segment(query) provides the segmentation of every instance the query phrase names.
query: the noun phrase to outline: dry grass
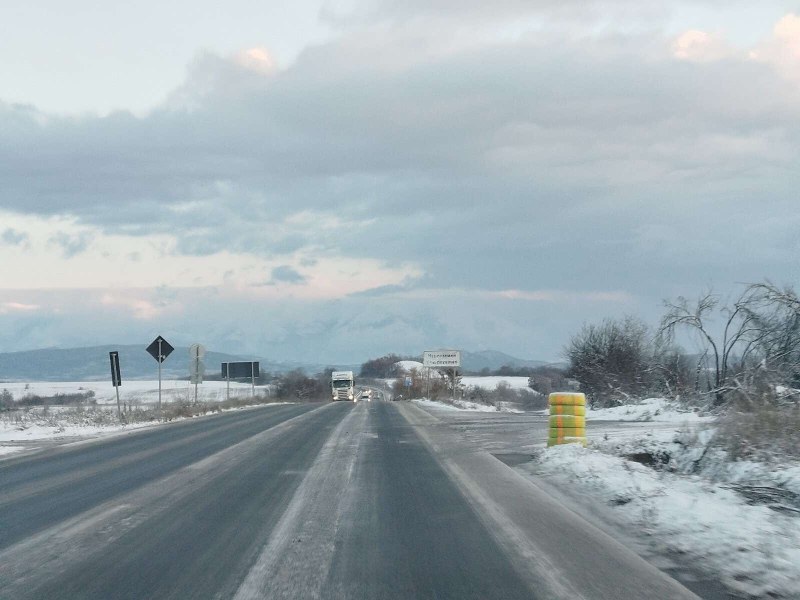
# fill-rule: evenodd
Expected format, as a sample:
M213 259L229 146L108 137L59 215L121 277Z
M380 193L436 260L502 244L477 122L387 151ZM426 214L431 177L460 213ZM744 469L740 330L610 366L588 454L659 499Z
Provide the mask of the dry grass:
M779 460L786 457L800 459L800 405L780 406L768 403L754 407L750 406L745 410L732 408L719 419L719 426L715 439L715 445L723 448L734 459L749 459L763 461Z
M33 425L56 427L71 426L111 426L119 424L116 405L96 406L88 406L52 407L46 404L42 406L24 406L0 412L0 420L20 429ZM200 402L196 404L187 401L163 403L160 419L158 409L152 405L146 406L137 402L127 404L122 416L125 424L151 422L160 420L169 421L215 413L229 409L277 402L276 398L262 395L257 397L235 398L218 402Z

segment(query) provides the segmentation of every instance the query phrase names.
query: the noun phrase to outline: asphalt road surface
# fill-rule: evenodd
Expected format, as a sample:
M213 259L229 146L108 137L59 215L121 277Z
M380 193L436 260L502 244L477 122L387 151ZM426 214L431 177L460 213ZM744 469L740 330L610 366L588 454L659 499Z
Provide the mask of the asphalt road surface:
M114 438L0 461L0 599L133 599L266 598L375 599L386 598L475 599L664 600L696 597L491 455L469 443L430 414L408 403L361 402L268 406L163 426Z

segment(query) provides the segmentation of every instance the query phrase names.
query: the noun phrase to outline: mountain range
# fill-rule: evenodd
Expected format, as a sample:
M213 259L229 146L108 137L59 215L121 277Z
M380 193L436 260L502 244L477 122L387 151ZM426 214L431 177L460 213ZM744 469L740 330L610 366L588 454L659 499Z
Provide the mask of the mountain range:
M139 345L101 346L64 349L50 348L0 354L0 381L92 381L110 378L109 352L118 350L123 381L127 379L156 379L158 370L157 362ZM300 368L311 374L319 372L329 367L359 372L360 365L346 364L332 365L273 360L255 356L244 356L208 351L204 358L207 377L219 376L222 362L243 361L259 361L261 372L281 373ZM542 361L520 359L498 351L487 350L476 352L462 351L462 367L464 371L477 372L485 368L494 370L503 366L520 367L534 367L548 364ZM188 347L177 347L162 364L162 376L166 379L188 377L190 357Z

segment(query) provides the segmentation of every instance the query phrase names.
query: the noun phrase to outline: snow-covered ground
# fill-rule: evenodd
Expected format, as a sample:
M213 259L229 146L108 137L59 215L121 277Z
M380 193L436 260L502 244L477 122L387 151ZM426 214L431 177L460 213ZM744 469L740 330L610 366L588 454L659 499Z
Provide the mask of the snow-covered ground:
M13 420L4 418L0 419L0 454L8 454L28 448L30 442L46 440L57 440L92 437L104 434L130 430L157 424L156 422L138 423L123 425L116 421L116 414L112 411L108 411L107 417L98 419L92 418L81 419L79 415L65 412L52 411L45 417L40 410L33 410L28 414ZM27 445L18 445L23 443Z
M800 520L797 514L775 510L765 505L750 505L747 498L725 483L713 482L698 475L687 476L656 469L590 447L586 449L575 444L545 449L539 460L518 467L536 476L546 476L556 481L561 489L570 489L572 493L605 505L623 525L650 538L652 543L709 572L718 573L726 587L750 598L799 598L800 590Z
M461 381L462 385L479 387L484 389L493 390L502 382L514 389L524 389L528 388L528 377L506 376L462 376Z
M156 421L123 425L116 420L116 396L113 386L107 382L25 382L19 383L0 383L0 391L8 390L17 401L27 395L50 397L59 394L79 394L93 391L97 406L80 409L73 407L51 406L46 409L40 407L0 414L0 455L7 455L33 447L38 443L93 437L155 425ZM120 401L132 406L151 407L158 401L158 381L124 381L120 389ZM185 381L165 379L162 383L162 404L194 399L194 386ZM213 402L225 400L227 395L226 381L208 381L198 386L198 400L202 402ZM230 398L248 398L252 392L251 384L230 382ZM264 394L264 388L256 386L256 394Z
M682 423L691 422L695 423L712 421L712 417L702 415L699 410L689 409L679 407L674 403L670 402L663 398L647 398L636 404L632 404L600 409L588 409L587 414L587 420L626 421L636 421Z
M58 394L69 394L94 392L94 399L99 404L116 403L116 396L114 388L110 382L93 381L89 382L16 382L0 383L0 391L5 389L13 394L14 399L18 400L26 395L51 396ZM145 404L158 401L158 380L124 380L119 389L121 402ZM184 380L162 380L162 403L194 399L194 386ZM226 381L207 381L198 385L198 401L215 401L224 400L226 396ZM251 393L251 383L230 382L231 397L240 397ZM256 393L263 393L264 388L257 386Z
M528 378L519 376L462 376L461 381L462 385L466 387L477 387L489 390L494 390L498 384L503 383L514 389L524 389L528 388ZM397 367L406 373L410 373L415 370L421 375L425 376L425 371L430 370L433 374L437 369L427 369L421 362L407 360L394 363ZM393 378L385 381L394 382Z
M413 402L423 407L434 409L434 410L480 412L490 412L495 413L500 412L517 413L522 412L508 403L500 402L498 407L462 400L456 400L451 403L447 403L425 399L414 399Z
M397 361L394 365L398 370L402 370L403 372L410 373L415 370L423 374L426 368L422 363L418 361L409 360Z

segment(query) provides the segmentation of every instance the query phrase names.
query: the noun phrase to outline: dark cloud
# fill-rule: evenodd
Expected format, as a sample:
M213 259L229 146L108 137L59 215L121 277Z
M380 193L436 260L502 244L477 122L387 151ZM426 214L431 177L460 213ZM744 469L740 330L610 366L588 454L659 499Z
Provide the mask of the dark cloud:
M48 244L59 247L64 257L70 258L86 250L93 237L89 234L84 234L72 235L62 232L49 237Z
M29 237L27 233L11 228L7 228L0 235L0 240L6 244L16 246L25 246L29 245Z
M307 278L289 265L282 265L272 269L270 282L273 284L281 283L298 284L306 283Z

